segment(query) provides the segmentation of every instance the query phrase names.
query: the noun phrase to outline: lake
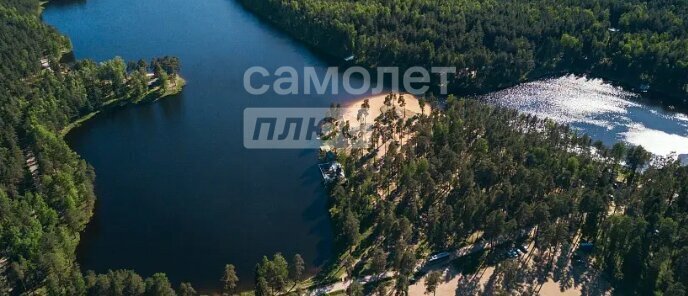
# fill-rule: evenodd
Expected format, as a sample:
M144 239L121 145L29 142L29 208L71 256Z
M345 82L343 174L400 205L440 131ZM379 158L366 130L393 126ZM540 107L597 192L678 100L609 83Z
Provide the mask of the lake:
M594 140L599 140L609 145L622 141L635 145L641 145L649 151L657 155L665 156L673 153L685 163L688 163L688 116L682 113L672 111L650 103L647 98L599 79L594 79L581 76L568 75L562 77L546 79L521 84L514 87L480 96L481 99L494 104L511 108L543 118L549 118L561 123L566 123L578 130L587 134Z
M243 289L252 286L254 266L262 256L282 251L288 259L298 252L306 259L312 274L330 258L333 238L327 212L327 199L316 164L317 152L313 150L246 150L243 145L242 114L246 107L326 107L332 102L348 102L354 97L344 94L334 96L312 95L278 96L273 93L257 96L250 95L243 88L243 72L251 66L262 66L272 71L281 66L316 66L321 73L329 64L327 60L252 15L233 0L90 0L50 2L43 15L44 20L71 38L76 57L100 61L120 56L128 60L148 59L171 54L181 58L183 75L188 83L182 94L155 103L128 107L99 115L67 135L68 144L95 168L97 201L95 215L84 234L77 255L83 270L132 269L145 276L164 271L176 286L180 281L190 281L199 291L219 290L223 266L228 263L236 265ZM641 103L638 96L598 80L568 76L528 83L488 95L485 100L567 123L608 144L623 141L644 145L652 152L663 154L670 152L688 153L688 120L686 116Z
M44 12L43 19L71 38L76 58L100 61L120 56L127 60L150 59L157 56L172 55L181 57L182 75L188 82L182 94L151 104L132 106L101 114L68 134L66 138L71 147L95 168L97 203L94 217L82 237L77 256L83 270L133 269L145 276L165 271L175 286L181 281L190 281L198 290L207 291L221 288L219 280L227 263L235 264L244 289L252 286L255 265L262 256L282 252L289 261L296 252L302 255L313 272L330 258L332 238L327 209L327 199L317 166L317 150L246 150L243 145L242 113L246 107L328 107L332 101L344 102L352 98L347 96L279 96L269 93L259 96L249 95L243 88L243 74L247 68L258 65L272 70L285 65L301 68L305 66L328 67L327 62L284 34L265 24L231 0L188 1L184 0L89 0L85 2L52 2Z

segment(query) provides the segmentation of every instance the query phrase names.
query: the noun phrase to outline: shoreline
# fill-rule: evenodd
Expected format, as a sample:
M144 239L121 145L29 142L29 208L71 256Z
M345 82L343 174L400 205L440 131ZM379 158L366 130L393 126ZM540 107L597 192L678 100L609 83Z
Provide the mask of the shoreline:
M351 122L350 124L357 121L357 112L361 107L365 100L368 100L369 106L369 113L365 118L368 120L373 120L383 112L385 98L390 94L394 94L403 96L406 104L402 110L405 114L407 118L419 114L428 114L432 111L430 106L427 102L423 108L420 107L419 98L414 95L407 93L399 93L387 92L378 94L361 96L352 101L346 103L342 106L347 109L343 114L343 120ZM397 108L401 108L396 100L392 105Z
M665 107L673 107L688 115L688 92L678 95L675 90L654 86L645 93L641 93L637 89L639 82L632 79L622 77L610 70L597 65L588 65L584 67L564 67L552 69L535 69L526 75L522 81L504 81L488 86L479 87L473 84L466 86L459 86L450 89L449 93L459 97L469 97L482 95L516 86L523 83L533 82L543 79L572 74L578 76L586 76L592 78L599 78L640 95L646 100ZM253 15L264 21L271 27L287 35L308 48L318 55L326 56L334 64L338 66L360 66L369 70L375 68L368 64L348 63L343 60L344 56L335 52L336 50L321 44L315 44L292 28L278 21L251 5L245 0L239 0L240 5Z
M175 81L175 87L167 89L165 93L158 96L155 96L160 87L151 88L148 92L142 99L134 101L127 98L122 98L112 99L106 102L96 110L79 117L72 121L60 130L58 134L62 137L64 137L72 130L79 127L85 122L93 118L97 115L114 107L119 106L121 107L129 105L136 105L144 103L149 103L156 102L167 97L180 94L187 82L181 75L177 75Z

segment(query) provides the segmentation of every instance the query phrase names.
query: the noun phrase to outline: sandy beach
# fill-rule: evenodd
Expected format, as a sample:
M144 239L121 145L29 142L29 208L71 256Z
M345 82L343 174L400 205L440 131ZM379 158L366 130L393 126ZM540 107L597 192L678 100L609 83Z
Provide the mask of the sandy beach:
M369 96L359 98L359 99L344 106L346 110L343 115L344 120L350 122L353 126L358 120L358 112L364 102L367 98L370 108L368 114L365 118L366 122L371 122L387 108L384 103L385 98L389 93ZM405 107L402 109L397 101L393 101L393 106L398 109L401 114L405 114L406 117L411 117L414 115L422 113L428 114L431 110L429 104L427 104L421 109L418 98L410 94L402 94L405 100Z
M361 135L363 139L371 139L372 133L371 126L379 115L387 111L387 108L394 108L399 118L409 118L422 113L427 114L432 111L428 103L421 108L418 98L409 94L401 94L393 99L390 106L385 105L385 99L390 93L362 97L344 106L344 110L342 114L342 120L349 123L352 132L358 132L362 127L364 131ZM377 142L377 152L378 158L385 154L386 147L383 143ZM404 100L404 107L400 107L399 96L403 96ZM368 101L369 109L362 107L366 99ZM368 125L363 127L361 124ZM396 138L396 134L392 136Z

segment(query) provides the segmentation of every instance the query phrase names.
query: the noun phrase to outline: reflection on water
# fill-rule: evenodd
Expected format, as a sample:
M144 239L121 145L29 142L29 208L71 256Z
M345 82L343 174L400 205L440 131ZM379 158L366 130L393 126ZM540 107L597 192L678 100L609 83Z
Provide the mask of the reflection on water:
M541 117L547 117L561 123L566 123L586 133L596 140L600 140L609 146L620 140L636 145L641 145L649 151L658 155L678 154L684 161L688 159L688 115L667 111L660 107L642 103L639 95L609 84L602 80L570 75L557 78L546 79L523 84L483 96L482 99L498 105L512 108Z
M327 107L333 101L346 102L354 98L345 94L336 96L324 95L281 96L271 92L261 96L250 95L243 87L244 71L254 65L273 70L283 66L298 68L313 66L323 74L329 64L292 39L265 24L232 0L91 0L77 3L64 0L47 5L43 19L71 38L76 58L102 61L117 56L133 61L168 55L178 56L182 62L182 74L188 82L182 94L152 103L102 113L66 136L68 144L94 167L97 175L95 189L98 197L94 217L83 235L76 255L81 269L104 273L111 269L132 269L144 276L164 271L176 287L182 281L189 281L202 293L212 294L223 286L219 280L226 263L235 264L242 290L252 287L255 266L263 256L281 252L289 259L299 252L306 262L308 274L313 274L331 257L332 233L327 208L327 194L321 183L316 150L269 150L245 149L243 142L243 112L245 108L272 107Z

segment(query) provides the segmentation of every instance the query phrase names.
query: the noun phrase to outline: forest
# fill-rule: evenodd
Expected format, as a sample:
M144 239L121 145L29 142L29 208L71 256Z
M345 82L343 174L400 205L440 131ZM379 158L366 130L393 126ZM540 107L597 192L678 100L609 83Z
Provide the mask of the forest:
M404 100L397 96L388 97L388 111L375 119L372 147L338 155L349 181L331 186L330 214L338 237L341 261L335 263L351 277L389 270L396 271L392 286L378 285L376 292L405 294L418 261L430 252L464 246L476 233L489 242L523 229L534 229L538 265L548 272L553 262L571 253L574 238L594 243L593 262L621 293L640 295L685 295L688 277L688 169L673 160L653 157L641 147L604 147L564 125L469 100L451 97L441 106L433 101L433 111L411 117L399 116L392 106ZM455 65L462 70L452 90L457 93L497 88L556 71L588 71L633 84L646 83L678 98L685 98L688 49L686 38L686 1L645 1L454 1L439 3L425 0L385 1L263 0L242 3L315 46L341 57L354 53L357 62L368 65ZM0 172L0 295L197 295L188 282L175 289L162 272L145 279L131 270L117 270L102 274L82 272L74 256L79 237L92 215L95 201L93 169L69 148L61 136L82 119L111 106L154 100L181 86L180 61L174 57L128 62L118 58L100 63L84 60L66 63L61 57L72 49L69 40L39 20L39 0L3 0L0 4ZM264 259L255 268L256 295L298 293L303 276L303 259L294 257L290 265L280 253ZM506 275L523 266L504 264L494 288L499 292L531 291L530 284ZM235 293L238 279L230 263L217 275L227 294ZM363 288L352 285L347 293L360 296Z
M462 247L477 234L489 242L519 230L534 229L539 266L550 266L573 255L574 240L594 243L594 264L621 294L642 295L685 295L688 281L688 227L688 169L671 159L655 158L640 147L606 147L574 132L568 126L463 99L449 98L445 110L410 119L389 113L376 118L373 136L377 142L370 149L342 154L340 160L346 168L347 182L332 187L330 212L341 245L339 264L351 278L390 269L395 271L394 283L380 283L380 293L390 289L404 296L414 275L410 266L428 252ZM685 106L688 95L688 2L682 0L650 1L635 0L523 1L333 0L264 0L242 2L244 6L302 41L340 60L353 54L355 63L367 66L454 66L460 69L449 86L452 93L462 95L498 89L543 76L566 72L583 73L613 80L636 89L649 88L667 98L667 103ZM514 282L513 269L526 267L506 263L495 288L497 292L533 292L525 282ZM398 97L386 100L391 109Z
M181 64L175 56L155 59L149 63L144 61L125 63L120 57L101 63L86 60L64 63L60 58L72 49L69 40L41 22L39 16L39 0L5 0L0 3L0 73L0 203L0 295L174 295L165 274L157 274L145 280L131 271L117 271L102 275L89 274L84 277L75 259L75 251L80 233L91 218L95 200L93 188L94 173L92 168L68 147L61 136L82 117L105 109L110 106L153 100L180 90L184 80L177 75ZM108 287L110 293L103 293L102 287Z
M473 282L460 282L456 295L533 295L544 279L558 273L567 273L566 263L576 257L576 242L586 242L594 246L589 263L623 295L685 295L688 279L688 168L674 158L653 156L641 147L628 147L622 143L607 147L573 131L568 126L469 99L448 98L444 109L433 106L432 111L407 117L402 111L405 97L392 94L385 99L385 111L373 120L370 146L366 149L355 149L339 154L338 159L345 167L346 181L331 186L330 212L340 246L338 268L345 270L347 276L354 278L394 270L394 279L368 287L378 295L407 295L410 282L416 277L414 267L431 252L461 249L477 239L492 243L527 230L533 231L535 270L521 261L508 261L498 265L496 278L489 293ZM363 133L342 131L352 142ZM342 125L357 126L356 122Z
M597 76L615 81L635 89L648 89L662 96L665 103L685 106L688 92L688 2L684 0L651 1L635 0L606 0L562 1L531 0L483 1L380 0L368 1L342 0L241 0L244 6L301 40L322 51L340 59L354 55L355 63L370 67L387 66L455 67L459 70L449 85L451 93L463 95L503 88L534 78L568 72Z

